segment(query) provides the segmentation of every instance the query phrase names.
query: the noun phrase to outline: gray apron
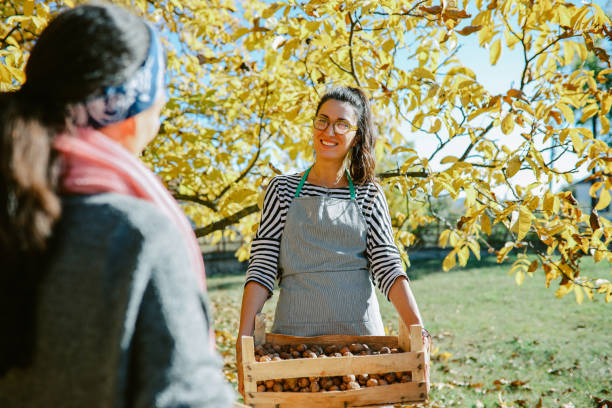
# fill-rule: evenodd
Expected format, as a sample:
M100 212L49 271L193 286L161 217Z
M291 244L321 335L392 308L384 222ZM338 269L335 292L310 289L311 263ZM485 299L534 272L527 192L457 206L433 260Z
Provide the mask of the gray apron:
M281 242L279 262L280 274L280 291L272 332L297 336L311 336L335 334L356 335L385 335L374 286L371 282L366 255L367 224L355 199L355 188L347 171L351 200L338 199L326 196L308 197L298 197L310 171L309 168L302 177L288 211Z

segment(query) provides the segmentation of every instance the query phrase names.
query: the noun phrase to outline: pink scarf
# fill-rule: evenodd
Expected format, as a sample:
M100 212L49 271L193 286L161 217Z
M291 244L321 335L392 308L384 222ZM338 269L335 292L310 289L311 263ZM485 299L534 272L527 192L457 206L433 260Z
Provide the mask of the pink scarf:
M194 233L186 217L177 203L154 173L149 170L139 159L118 143L101 133L91 128L78 128L76 136L68 135L59 135L54 140L53 146L62 156L64 167L61 182L62 191L75 194L94 194L106 192L112 192L141 198L151 202L179 228L188 249L189 259L193 270L200 280L202 290L206 289L205 273L203 259Z

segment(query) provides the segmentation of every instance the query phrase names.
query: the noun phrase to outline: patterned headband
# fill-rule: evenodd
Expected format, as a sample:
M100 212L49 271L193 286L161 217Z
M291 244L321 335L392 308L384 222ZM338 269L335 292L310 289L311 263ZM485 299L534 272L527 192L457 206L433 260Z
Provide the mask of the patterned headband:
M145 60L135 73L124 83L117 86L109 86L104 88L100 94L83 103L71 106L70 112L74 123L77 127L92 127L98 129L114 123L117 123L144 111L151 107L166 91L164 80L165 68L163 48L159 36L156 31L150 24L146 23L150 36L149 50Z

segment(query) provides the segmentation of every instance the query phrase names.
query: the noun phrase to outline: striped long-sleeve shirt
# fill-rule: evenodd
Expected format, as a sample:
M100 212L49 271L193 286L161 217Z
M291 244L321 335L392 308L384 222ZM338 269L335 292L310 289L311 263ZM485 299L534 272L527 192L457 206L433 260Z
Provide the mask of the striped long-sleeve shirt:
M280 279L278 266L281 240L288 211L301 177L299 174L274 177L271 181L265 195L259 228L252 243L246 282L256 281L272 292L275 280ZM395 245L387 201L381 189L372 183L355 186L356 200L367 223L366 258L367 256L371 277L376 285L387 298L391 286L399 276L406 276L398 249ZM350 199L350 191L348 187L330 189L314 185L306 181L299 196L328 196L341 199Z

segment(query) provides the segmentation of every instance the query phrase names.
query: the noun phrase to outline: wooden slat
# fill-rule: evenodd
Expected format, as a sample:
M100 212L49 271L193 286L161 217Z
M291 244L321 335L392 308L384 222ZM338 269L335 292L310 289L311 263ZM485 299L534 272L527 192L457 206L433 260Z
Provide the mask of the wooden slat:
M266 343L266 333L265 331L266 327L266 315L263 313L257 313L255 317L254 334L254 345L260 345Z
M424 353L424 345L422 335L422 326L418 325L411 325L410 330L410 334L411 350ZM425 381L425 358L423 358L423 364L417 369L412 371L412 380L417 382L421 382Z
M413 351L410 347L410 332L406 325L400 316L398 324L399 329L398 342L399 346L402 350L406 352Z
M274 344L285 345L310 344L325 345L339 344L343 345L356 343L365 344L376 347L386 346L390 348L396 348L399 346L397 336L358 336L336 335L330 335L307 337L292 336L286 335L268 333L266 337L266 341Z
M321 358L311 359L310 358L243 364L245 376L249 375L254 381L273 379L307 377L320 377L353 374L373 374L415 370L424 365L424 352L416 353L408 353L384 354L383 355Z
M247 393L247 403L255 408L266 407L289 408L320 408L337 408L400 403L423 402L427 397L426 384L411 382L366 388L348 391L338 391L314 393L286 392L279 393L271 392L265 392Z
M257 388L256 381L250 376L246 366L255 362L254 348L254 344L253 337L249 336L242 336L241 340L242 344L242 348L241 351L242 355L243 373L243 377L245 393L256 392Z

